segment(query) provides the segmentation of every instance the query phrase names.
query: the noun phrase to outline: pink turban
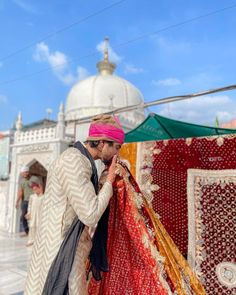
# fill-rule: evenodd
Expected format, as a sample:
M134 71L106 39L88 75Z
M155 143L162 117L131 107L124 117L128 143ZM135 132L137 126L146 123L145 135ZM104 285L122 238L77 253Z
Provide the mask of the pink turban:
M103 140L114 141L120 144L123 144L125 135L123 130L120 124L119 119L115 116L106 115L102 115L94 118L94 119L90 126L89 130L89 134L87 140Z

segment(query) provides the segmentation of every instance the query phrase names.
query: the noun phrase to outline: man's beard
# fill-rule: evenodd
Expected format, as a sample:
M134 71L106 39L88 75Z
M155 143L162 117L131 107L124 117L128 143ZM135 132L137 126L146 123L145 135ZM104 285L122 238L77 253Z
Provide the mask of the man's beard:
M102 159L102 163L103 162L105 166L110 166L112 161L112 157L111 159L107 160L109 159Z

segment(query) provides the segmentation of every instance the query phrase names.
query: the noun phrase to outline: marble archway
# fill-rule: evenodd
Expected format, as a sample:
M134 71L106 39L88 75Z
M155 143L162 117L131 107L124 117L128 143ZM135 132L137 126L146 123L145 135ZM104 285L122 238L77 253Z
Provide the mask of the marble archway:
M55 158L54 151L49 149L50 150L41 152L29 153L22 153L22 149L15 148L13 151L12 171L11 172L9 191L9 195L6 213L6 227L7 231L12 232L19 232L20 228L20 216L21 212L20 208L16 209L15 204L19 187L20 174L20 170L23 165L29 166L31 174L39 176L42 180L45 187L46 182L47 172L49 166L51 161Z

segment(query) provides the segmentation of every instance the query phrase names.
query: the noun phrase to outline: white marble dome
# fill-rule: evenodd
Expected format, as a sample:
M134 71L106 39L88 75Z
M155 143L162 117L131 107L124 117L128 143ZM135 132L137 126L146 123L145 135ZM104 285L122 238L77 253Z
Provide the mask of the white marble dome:
M104 60L97 64L98 74L87 78L78 82L73 86L68 95L66 105L66 121L75 120L85 117L103 113L117 108L139 104L143 103L143 97L140 91L132 84L128 81L118 76L113 74L113 72L116 66L108 60L108 52L105 50ZM133 128L144 119L144 111L139 109L140 110L120 114L119 117L125 128L130 126L129 130Z
M69 94L67 99L66 110L66 115L67 119L72 119L75 114L78 119L85 116L89 116L90 114L102 109L105 110L112 108L118 108L143 103L143 97L140 91L128 81L118 76L114 75L100 75L100 74L88 78L75 84L72 88Z

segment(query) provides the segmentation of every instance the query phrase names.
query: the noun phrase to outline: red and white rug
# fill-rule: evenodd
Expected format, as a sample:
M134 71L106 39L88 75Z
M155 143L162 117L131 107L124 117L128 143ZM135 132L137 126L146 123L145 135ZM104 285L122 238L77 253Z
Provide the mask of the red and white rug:
M219 171L196 169L189 169L187 183L188 207L188 258L190 265L195 271L205 288L207 294L218 294L225 295L236 294L236 201L236 170L217 170Z

